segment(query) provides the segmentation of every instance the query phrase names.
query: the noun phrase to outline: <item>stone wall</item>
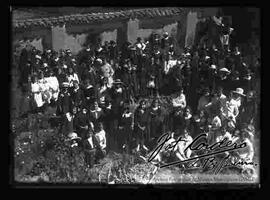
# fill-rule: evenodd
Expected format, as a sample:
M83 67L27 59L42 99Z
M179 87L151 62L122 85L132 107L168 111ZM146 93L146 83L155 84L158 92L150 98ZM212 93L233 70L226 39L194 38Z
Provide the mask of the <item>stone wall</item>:
M177 33L177 27L178 23L176 20L172 20L167 24L163 22L158 20L159 19L152 20L152 22L149 22L149 19L147 25L142 25L143 27L142 29L140 25L146 22L135 19L133 20L129 20L128 23L127 33L128 41L133 44L136 42L137 37L141 37L143 39L149 38L150 34L154 32L160 34L167 32L168 32L170 36L171 34L176 35Z

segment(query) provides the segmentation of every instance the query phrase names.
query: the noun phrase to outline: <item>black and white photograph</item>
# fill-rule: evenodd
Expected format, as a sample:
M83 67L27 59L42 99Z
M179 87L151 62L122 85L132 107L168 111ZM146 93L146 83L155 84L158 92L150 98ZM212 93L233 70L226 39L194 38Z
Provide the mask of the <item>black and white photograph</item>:
M11 155L10 172L11 182L16 185L47 184L121 185L190 184L260 184L260 111L261 79L260 8L252 7L97 7L90 6L86 7L10 7L10 12L11 33L10 92L11 97L10 114L10 143Z

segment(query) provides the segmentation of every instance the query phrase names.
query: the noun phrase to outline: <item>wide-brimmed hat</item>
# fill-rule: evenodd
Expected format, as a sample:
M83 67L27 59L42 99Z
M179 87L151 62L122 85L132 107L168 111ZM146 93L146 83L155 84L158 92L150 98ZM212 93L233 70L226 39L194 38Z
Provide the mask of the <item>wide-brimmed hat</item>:
M226 68L221 68L219 71L221 72L230 73L230 71Z
M236 90L231 92L238 94L242 96L247 96L244 94L244 90L241 88L236 88Z
M63 82L62 85L62 87L69 87L69 83L67 82Z
M210 66L210 69L217 69L217 66L213 64Z
M37 55L36 54L35 58L41 60L41 56Z
M117 84L123 84L123 82L119 79L117 79L112 83Z
M254 133L255 129L253 125L249 125L243 129L243 131L248 132Z
M95 60L100 63L102 63L102 59L98 58Z
M207 60L211 58L209 56L205 56L205 60Z
M79 139L79 140L82 138L78 137L77 133L73 132L69 133L68 136L69 140L74 140Z

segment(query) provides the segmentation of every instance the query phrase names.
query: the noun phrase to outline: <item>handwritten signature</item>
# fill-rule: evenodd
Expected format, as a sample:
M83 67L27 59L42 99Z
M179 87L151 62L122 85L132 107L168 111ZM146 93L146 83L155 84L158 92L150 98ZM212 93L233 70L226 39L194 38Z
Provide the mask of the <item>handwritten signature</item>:
M187 168L205 168L207 165L209 170L215 170L216 175L221 169L229 166L246 165L254 165L254 162L245 163L247 162L236 162L234 163L228 162L230 155L226 155L219 163L217 160L216 155L241 149L245 148L247 146L246 142L241 142L243 143L238 144L227 139L226 137L222 140L218 142L214 143L210 145L205 142L207 138L207 134L203 133L196 137L184 150L184 152L190 150L195 152L202 150L206 150L206 153L202 155L197 155L193 157L189 158L185 160L181 160L165 164L160 166L160 168L176 165L182 164L188 162ZM148 162L151 162L162 150L169 151L173 152L180 141L185 141L185 138L181 137L174 141L170 143L167 142L171 139L171 135L168 133L164 133L158 140L158 144L148 158ZM204 158L204 164L198 164L201 162L197 162ZM201 141L198 143L199 139Z

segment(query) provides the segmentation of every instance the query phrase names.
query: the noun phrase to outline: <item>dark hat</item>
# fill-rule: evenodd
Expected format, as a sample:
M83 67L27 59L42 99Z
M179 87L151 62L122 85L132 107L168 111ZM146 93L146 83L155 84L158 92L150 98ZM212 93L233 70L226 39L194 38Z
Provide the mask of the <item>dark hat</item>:
M137 41L141 41L141 37L137 37Z

